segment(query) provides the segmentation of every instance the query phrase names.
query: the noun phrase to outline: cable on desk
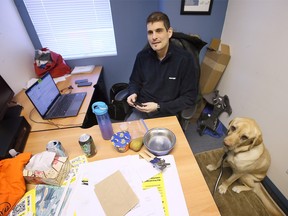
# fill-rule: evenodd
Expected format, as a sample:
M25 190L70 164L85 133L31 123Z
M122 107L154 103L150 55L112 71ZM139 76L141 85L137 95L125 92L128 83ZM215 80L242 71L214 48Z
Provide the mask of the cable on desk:
M49 120L46 120L49 122L43 122L45 121L41 122L35 121L36 120L32 119L32 112L36 109L34 108L30 111L29 116L29 118L32 122L40 124L45 124L52 125L58 128L59 128L59 126L53 122Z
M58 128L63 127L75 127L80 125L78 124L57 124L50 120L46 120L49 122L39 122L32 119L32 112L36 109L34 108L30 111L29 115L29 119L35 123L42 124L46 124L54 126ZM84 112L83 113L79 113L78 115L82 114L86 114Z
M75 127L80 125L78 124L57 124L60 128L60 126L63 127L70 127L68 126L72 127ZM78 115L85 114L87 113L81 112L83 113L78 113ZM54 124L55 124L55 123L54 122Z
M62 90L59 91L62 93L66 92L64 91L69 91L68 94L71 94L73 89L73 85L72 87L71 85L67 87L62 89Z

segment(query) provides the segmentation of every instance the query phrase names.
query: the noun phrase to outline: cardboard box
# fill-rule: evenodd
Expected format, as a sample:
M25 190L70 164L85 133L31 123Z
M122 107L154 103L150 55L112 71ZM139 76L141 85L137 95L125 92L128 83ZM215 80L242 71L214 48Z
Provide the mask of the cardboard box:
M217 39L213 38L207 50L207 51L201 64L201 70L200 81L199 86L200 84L200 90L202 94L205 94L213 92L216 88L229 62L231 56L230 55L230 49L229 45L223 44L221 44L221 39ZM221 49L218 48L221 47Z
M25 167L23 171L23 176L25 180L29 183L34 184L46 184L58 186L61 186L63 182L68 175L70 171L71 166L68 157L61 157L55 156L54 160L53 161L51 169L45 170L47 171L27 170Z

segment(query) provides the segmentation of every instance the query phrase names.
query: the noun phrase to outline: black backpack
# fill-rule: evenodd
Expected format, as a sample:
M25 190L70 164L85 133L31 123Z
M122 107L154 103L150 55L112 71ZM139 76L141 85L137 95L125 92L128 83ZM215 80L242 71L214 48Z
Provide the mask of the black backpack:
M113 85L110 90L110 103L108 107L108 111L110 118L115 120L119 120L123 121L125 118L127 114L127 111L125 107L127 107L127 103L125 98L121 101L116 101L115 99L115 95L122 90L127 89L128 85L127 83L117 83Z

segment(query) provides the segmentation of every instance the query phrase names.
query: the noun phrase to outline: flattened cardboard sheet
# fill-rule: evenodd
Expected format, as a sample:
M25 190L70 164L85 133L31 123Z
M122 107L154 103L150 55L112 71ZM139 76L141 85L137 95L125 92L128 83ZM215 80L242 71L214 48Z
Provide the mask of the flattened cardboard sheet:
M139 199L138 198L124 177L119 170L114 173L95 185L95 189L94 190L107 216L123 216L139 203Z

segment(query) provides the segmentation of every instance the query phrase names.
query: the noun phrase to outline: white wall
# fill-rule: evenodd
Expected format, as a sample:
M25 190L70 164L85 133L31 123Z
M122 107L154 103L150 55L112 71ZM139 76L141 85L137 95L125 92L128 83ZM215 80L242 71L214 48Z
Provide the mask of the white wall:
M288 87L287 83L288 77L288 30L287 26L288 16L288 0L229 0L227 12L221 39L223 43L228 43L231 47L231 60L218 86L221 95L227 94L229 96L233 112L231 117L227 119L227 115L222 115L221 120L226 126L232 118L239 116L245 116L254 118L258 123L262 129L265 144L271 155L272 163L268 173L268 176L283 194L288 199L288 174L285 173L288 168L288 116L287 112L288 106Z
M13 0L1 0L0 5L0 73L12 89L14 90L15 94L19 92L26 84L29 79L35 76L33 65L34 49L19 15Z

